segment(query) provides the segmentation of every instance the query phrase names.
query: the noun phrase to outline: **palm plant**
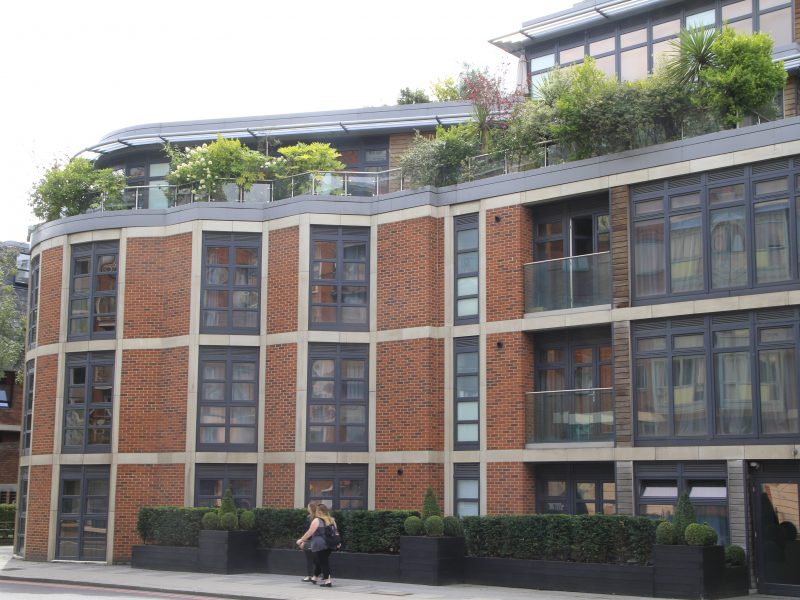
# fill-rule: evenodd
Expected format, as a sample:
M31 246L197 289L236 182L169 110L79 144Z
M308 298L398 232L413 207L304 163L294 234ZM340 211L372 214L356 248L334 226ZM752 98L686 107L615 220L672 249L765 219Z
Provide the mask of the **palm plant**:
M680 31L680 36L671 42L675 52L675 56L666 66L667 76L676 83L684 85L689 84L696 84L700 82L700 74L703 69L715 65L716 57L713 46L720 32L713 28L693 28Z

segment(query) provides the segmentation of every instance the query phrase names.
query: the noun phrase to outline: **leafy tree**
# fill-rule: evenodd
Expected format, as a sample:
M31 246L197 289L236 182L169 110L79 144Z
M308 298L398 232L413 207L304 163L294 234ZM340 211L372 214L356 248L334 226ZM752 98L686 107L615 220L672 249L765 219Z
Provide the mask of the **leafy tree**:
M543 102L536 100L528 100L515 107L505 127L497 131L492 139L492 149L498 151L506 151L509 161L520 163L531 161L543 164L544 150L544 143L552 138L550 127L554 117L553 107Z
M696 522L696 515L687 492L683 492L679 497L676 506L674 517L672 521L675 527L675 537L678 544L686 544L685 531L687 526Z
M0 370L7 371L17 371L19 381L22 371L22 363L24 347L24 335L25 325L24 320L21 316L21 309L17 302L17 298L13 285L4 282L12 280L16 270L16 258L19 250L9 247L0 247Z
M428 138L417 133L410 148L401 158L400 164L405 176L415 186L433 185L440 186L458 183L464 160L480 153L480 144L478 131L472 122L447 128L438 126L434 138Z
M442 512L435 494L435 493L430 485L426 490L423 502L423 506L421 516L423 522L427 523L428 518L434 516L441 518ZM438 529L439 524L435 525ZM437 535L441 535L441 531ZM443 524L440 525L443 529Z
M275 158L269 158L267 169L272 177L285 177L313 171L335 171L344 169L346 165L338 160L341 154L329 144L317 142L307 143L300 142L294 145L282 147L276 151L282 156Z
M489 147L492 131L505 123L511 114L513 108L518 99L516 92L509 92L505 90L503 77L492 73L486 68L474 68L466 64L464 69L459 76L459 88L463 99L471 101L473 106L473 119L479 133L481 151L486 152Z
M453 77L448 77L446 78L437 80L431 84L431 86L435 99L440 102L457 101L467 99L463 96L461 88Z
M124 176L115 173L110 169L95 169L92 162L83 158L75 158L65 164L57 161L44 175L31 192L29 202L35 216L46 221L51 221L62 217L81 214L92 208L98 208L102 202L108 208L121 206L122 193L126 183Z
M424 90L420 89L413 90L408 87L400 89L400 94L397 100L397 104L402 105L422 103L429 103L431 100Z
M680 85L700 83L701 71L715 65L716 61L716 55L714 45L720 33L714 28L692 28L682 30L677 38L670 43L674 51L673 58L666 63L666 75L674 82Z

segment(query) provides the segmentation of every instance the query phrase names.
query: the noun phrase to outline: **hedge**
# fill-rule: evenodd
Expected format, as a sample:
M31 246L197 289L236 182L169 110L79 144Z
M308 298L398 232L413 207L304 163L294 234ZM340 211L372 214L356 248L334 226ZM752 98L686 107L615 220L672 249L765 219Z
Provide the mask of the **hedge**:
M463 522L468 555L473 556L620 564L645 564L649 561L658 523L645 517L636 517L605 515L525 515L521 516L494 516L466 517Z
M16 504L0 504L0 545L8 545L13 544L16 510Z
M144 543L151 543L168 546L197 546L199 542L199 532L201 528L201 521L204 514L215 509L207 507L197 508L173 507L141 507L139 511L137 521L137 532Z

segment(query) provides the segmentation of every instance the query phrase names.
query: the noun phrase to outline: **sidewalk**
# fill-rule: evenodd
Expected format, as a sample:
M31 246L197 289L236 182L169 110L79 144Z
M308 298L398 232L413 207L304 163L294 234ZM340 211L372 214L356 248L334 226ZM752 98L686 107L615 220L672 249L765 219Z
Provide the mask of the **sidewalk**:
M378 600L382 597L407 597L411 600L563 600L581 598L588 600L638 600L637 597L567 592L548 591L469 585L429 586L356 580L336 579L334 574L334 587L328 589L301 582L301 574L294 576L263 574L225 575L159 571L136 569L126 566L107 566L92 564L52 562L46 563L12 559L11 546L0 547L0 580L5 579L85 584L107 587L170 592L182 592L218 598L281 600L307 600L326 599L347 596L348 600ZM777 597L751 594L747 600L764 600Z

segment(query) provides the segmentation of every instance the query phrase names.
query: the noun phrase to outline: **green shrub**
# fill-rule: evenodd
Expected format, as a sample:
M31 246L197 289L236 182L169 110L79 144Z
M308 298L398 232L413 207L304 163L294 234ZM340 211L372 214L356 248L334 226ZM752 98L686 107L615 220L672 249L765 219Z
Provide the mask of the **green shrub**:
M696 522L695 512L687 492L683 492L678 499L673 520L676 530L676 544L686 544L685 535L685 531L687 526Z
M717 540L717 535L713 528L707 524L690 523L687 527L684 534L686 542L686 544L694 546L705 546L714 545Z
M336 520L343 539L343 546L347 551L373 553L399 553L399 538L404 534L404 522L408 516L420 514L416 511L388 510L375 511L359 510L349 510L345 511L334 511L333 515Z
M169 546L197 546L203 515L209 512L217 513L215 509L206 507L196 508L172 507L141 507L137 519L137 530L143 542Z
M16 510L16 504L0 504L0 545L13 545Z
M228 513L236 513L236 508L231 488L228 488L223 496L221 504L218 510L219 510L220 515Z
M442 512L435 494L431 486L429 486L426 491L423 501L423 505L421 517L424 522L429 516L442 516Z
M239 526L237 513L233 512L226 512L219 515L219 524L221 529L228 531L233 531L237 530Z
M444 529L444 523L442 517L436 515L432 515L423 521L426 535L433 537L439 537L443 535Z
M666 521L659 523L656 529L656 541L658 544L669 545L673 545L677 543L676 529L673 523Z
M246 530L252 530L255 525L255 515L252 510L243 510L239 516L239 525L241 529Z
M447 516L443 518L444 530L444 535L454 537L463 535L463 529L460 521L457 517L453 516Z
M258 533L259 539L259 548L292 548L296 547L295 541L306 531L305 519L307 515L307 509L257 508L253 510L255 517L255 529Z
M741 566L745 564L746 558L745 550L741 546L735 545L730 545L725 547L725 558L726 564L733 566Z
M220 521L220 517L219 513L215 511L211 511L203 515L201 522L203 529L214 530L221 529Z
M404 529L406 534L410 536L418 536L423 533L424 527L422 520L418 516L412 515L405 519L404 524Z

